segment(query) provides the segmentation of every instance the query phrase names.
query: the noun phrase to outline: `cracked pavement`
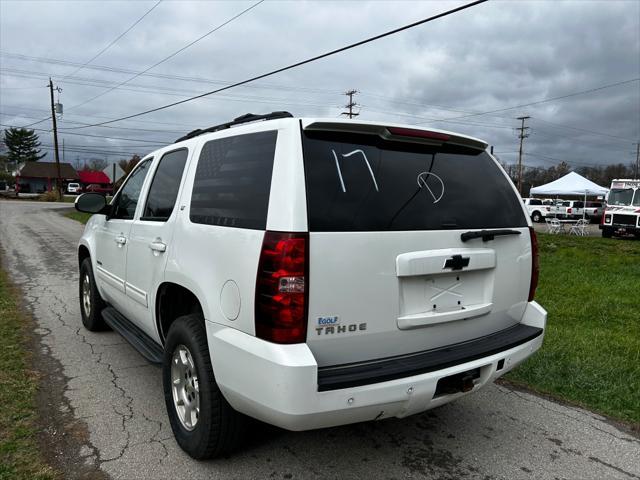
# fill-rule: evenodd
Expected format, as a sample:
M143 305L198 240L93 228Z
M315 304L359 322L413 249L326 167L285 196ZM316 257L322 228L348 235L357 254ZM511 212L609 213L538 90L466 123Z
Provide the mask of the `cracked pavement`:
M3 265L24 294L26 306L35 319L40 362L56 364L62 386L60 395L53 394L53 415L45 421L55 425L58 415L71 417L64 425L74 424L77 442L64 445L63 458L76 460L61 466L67 478L96 478L102 473L117 479L306 478L557 479L640 479L640 439L593 413L499 385L493 385L440 408L404 419L393 419L295 434L257 423L248 435L246 447L229 458L203 462L192 460L176 445L165 413L160 370L148 363L114 332L91 333L82 328L78 300L76 246L84 226L57 213L69 206L21 201L0 201L0 245L4 252ZM41 384L48 389L48 377ZM54 428L44 425L45 432Z

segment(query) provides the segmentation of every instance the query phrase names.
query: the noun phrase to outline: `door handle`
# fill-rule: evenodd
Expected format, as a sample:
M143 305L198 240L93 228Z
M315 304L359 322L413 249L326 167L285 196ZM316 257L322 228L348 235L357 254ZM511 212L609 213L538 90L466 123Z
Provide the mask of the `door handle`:
M126 244L127 240L123 235L120 235L115 237L115 241L118 245L122 245Z
M161 253L166 251L167 245L162 242L157 240L150 243L149 246L152 251Z

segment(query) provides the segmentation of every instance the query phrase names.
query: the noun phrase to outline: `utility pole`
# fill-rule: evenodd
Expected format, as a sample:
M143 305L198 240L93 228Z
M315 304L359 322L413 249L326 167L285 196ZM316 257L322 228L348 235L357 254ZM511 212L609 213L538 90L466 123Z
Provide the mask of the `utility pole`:
M51 108L51 114L53 126L54 144L54 153L56 165L57 175L57 188L60 201L63 199L62 184L60 165L59 157L58 144L57 129L56 114L54 104L54 95L53 93L54 89L53 84L50 77L49 86L50 90ZM55 90L60 91L58 86Z
M529 129L529 127L525 127L525 121L531 117L529 116L524 116L516 118L521 121L521 127L517 128L519 132L519 137L520 141L518 163L518 183L517 188L521 196L522 194L522 177L523 165L522 161L523 155L523 140L529 136L527 132Z
M636 145L637 149L636 150L636 155L635 174L635 179L640 179L640 142L636 143Z
M348 112L342 112L341 115L347 115L350 119L354 117L359 115L359 113L353 111L353 108L359 106L359 104L355 103L353 100L353 96L359 92L354 89L352 89L344 93L349 97L349 101L348 104L343 107L348 108Z

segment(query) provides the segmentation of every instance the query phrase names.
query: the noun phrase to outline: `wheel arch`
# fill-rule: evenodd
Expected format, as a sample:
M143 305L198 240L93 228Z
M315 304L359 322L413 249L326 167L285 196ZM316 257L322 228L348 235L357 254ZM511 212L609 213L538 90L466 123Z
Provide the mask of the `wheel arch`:
M156 327L163 346L170 326L179 317L187 314L200 313L204 317L204 311L203 306L196 294L189 289L179 284L171 282L165 281L158 286L155 297Z
M87 258L91 258L91 255L89 249L86 245L82 244L80 244L78 248L78 265L80 266L85 259Z

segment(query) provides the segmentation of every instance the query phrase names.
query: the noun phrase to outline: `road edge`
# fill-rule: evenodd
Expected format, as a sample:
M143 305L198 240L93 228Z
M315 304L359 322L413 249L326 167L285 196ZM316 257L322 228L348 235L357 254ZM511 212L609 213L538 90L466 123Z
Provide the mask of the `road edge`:
M76 418L73 407L65 396L68 379L63 373L63 365L51 355L49 347L41 340L47 333L38 333L39 326L31 306L26 300L23 289L15 282L8 267L4 248L0 243L0 266L6 273L9 289L16 293L18 309L27 323L25 343L28 350L27 367L36 379L37 389L35 396L36 414L34 425L37 430L37 445L45 462L64 478L77 479L108 480L110 477L100 469L98 452L90 442L88 427L84 421Z

